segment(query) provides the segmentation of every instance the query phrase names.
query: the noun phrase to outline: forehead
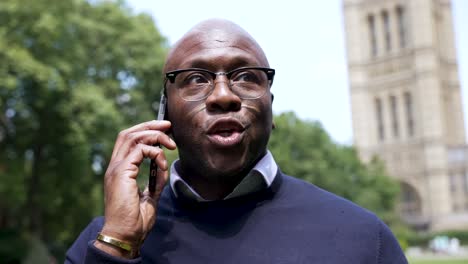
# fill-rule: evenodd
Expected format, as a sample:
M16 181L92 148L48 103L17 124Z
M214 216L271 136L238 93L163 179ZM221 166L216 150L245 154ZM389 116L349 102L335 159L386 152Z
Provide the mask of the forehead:
M243 66L268 66L268 62L262 50L253 38L244 31L240 29L225 28L207 29L194 29L186 34L174 47L169 54L166 63L165 71L194 67L216 70L225 70Z

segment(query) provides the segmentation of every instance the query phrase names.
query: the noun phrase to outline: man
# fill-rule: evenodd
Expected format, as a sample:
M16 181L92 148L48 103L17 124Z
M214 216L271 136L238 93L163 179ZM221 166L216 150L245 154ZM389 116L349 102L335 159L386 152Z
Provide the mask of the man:
M199 23L178 41L168 55L165 67L165 93L167 97L167 121L152 121L140 124L121 132L118 136L105 178L105 218L97 218L87 227L67 253L66 263L309 263L407 263L397 242L387 227L373 214L345 200L309 184L286 175L280 171L267 147L272 127L272 96L270 89L274 75L261 48L251 36L237 25L225 20L213 19ZM159 167L156 192L152 194L147 189L141 194L136 182L139 166L145 157L153 159ZM163 188L168 176L168 166L162 150L155 143L172 150L178 147L180 159L171 166L170 184Z

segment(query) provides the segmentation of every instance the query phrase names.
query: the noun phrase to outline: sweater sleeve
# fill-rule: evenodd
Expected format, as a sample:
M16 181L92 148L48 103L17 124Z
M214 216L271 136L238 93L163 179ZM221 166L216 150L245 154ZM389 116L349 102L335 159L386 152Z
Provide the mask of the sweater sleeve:
M409 264L398 242L393 234L390 230L384 223L380 222L379 242L378 263L381 264Z
M134 264L141 263L141 258L132 259L130 260L117 257L108 254L102 251L94 246L95 238L102 228L104 221L105 220L101 217L93 220L82 232L73 244L67 251L65 260L65 264L87 264L101 263L129 264Z

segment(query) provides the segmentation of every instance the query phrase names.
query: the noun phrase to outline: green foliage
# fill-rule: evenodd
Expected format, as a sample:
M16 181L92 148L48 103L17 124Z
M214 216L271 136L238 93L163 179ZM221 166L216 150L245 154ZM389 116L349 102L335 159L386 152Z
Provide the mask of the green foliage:
M133 14L121 1L47 0L1 0L0 5L0 221L0 230L10 230L10 236L22 238L24 232L33 234L55 248L66 248L93 216L102 214L102 178L118 131L137 123L153 119L161 89L163 61L167 51L166 41L160 34L149 16ZM5 260L8 252L1 251L0 259ZM22 240L18 239L18 245L23 245Z
M430 240L431 240L437 236L447 236L451 238L455 238L459 239L460 243L463 245L468 245L468 230L446 230L448 231L428 232L424 232L420 233L414 232L409 233L408 238L408 242L410 246L414 246L427 247L429 244Z
M440 257L436 259L409 259L409 263L412 264L464 264L468 263L468 259L450 258L451 257L441 258Z
M2 260L2 263L20 263L25 253L28 249L28 243L27 238L25 234L20 234L15 230L4 228L0 228L0 256Z
M449 230L445 231L441 231L434 234L434 236L447 236L451 238L456 238L460 240L460 243L464 245L468 245L468 230Z
M273 132L270 140L269 147L280 167L286 173L305 180L363 206L376 213L387 222L395 221L394 207L399 189L398 184L386 175L382 163L375 159L368 164L363 164L359 159L355 149L349 146L344 146L334 143L318 122L302 121L292 113L283 113L275 118L276 128Z

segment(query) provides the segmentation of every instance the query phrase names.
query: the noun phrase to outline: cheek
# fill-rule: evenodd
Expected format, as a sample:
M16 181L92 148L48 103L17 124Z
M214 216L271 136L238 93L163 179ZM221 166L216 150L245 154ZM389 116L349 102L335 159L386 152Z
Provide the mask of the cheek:
M204 107L199 103L181 101L175 101L172 105L168 106L168 119L172 124L172 133L175 140L177 144L184 143L188 140L192 141L197 141L197 135L201 130L201 122L197 113L203 111Z
M251 104L245 107L248 109L247 114L250 115L250 121L252 126L247 135L249 144L253 148L258 148L263 149L268 142L271 133L272 127L272 112L270 100L269 102L262 101L255 104Z
M258 124L258 126L265 126L269 125L269 129L271 128L272 120L272 114L271 101L264 100L260 100L260 101L250 103L246 103L244 106L252 116L252 121L254 125Z
M168 119L170 121L175 125L183 124L192 117L193 113L200 110L200 104L196 102L188 102L181 99L175 94L171 94L171 96L167 103Z

